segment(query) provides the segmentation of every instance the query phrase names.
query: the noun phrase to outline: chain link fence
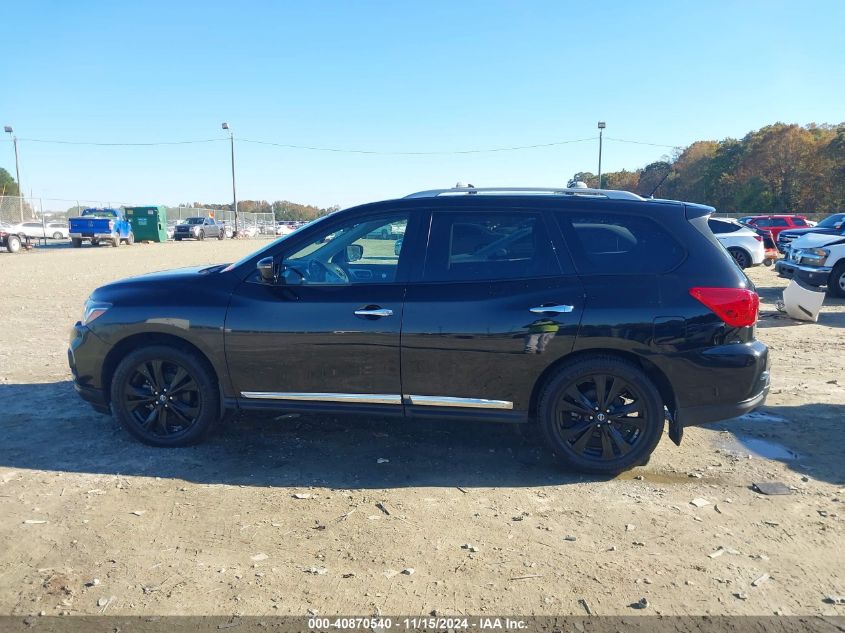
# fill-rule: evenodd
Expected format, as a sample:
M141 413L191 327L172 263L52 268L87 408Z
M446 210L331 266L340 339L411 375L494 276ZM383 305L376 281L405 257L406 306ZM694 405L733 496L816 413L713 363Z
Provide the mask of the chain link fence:
M0 226L13 226L25 223L29 225L40 224L42 229L32 226L27 227L27 233L32 236L53 237L56 233L56 228L49 225L66 224L68 218L77 217L85 208L123 208L129 206L141 206L119 201L80 199L64 199L32 198L13 196L0 196ZM240 212L238 216L238 229L250 237L276 237L275 217L273 213L258 213ZM177 207L166 207L168 224L174 225L190 217L213 217L234 229L235 223L234 211L228 210L175 206Z

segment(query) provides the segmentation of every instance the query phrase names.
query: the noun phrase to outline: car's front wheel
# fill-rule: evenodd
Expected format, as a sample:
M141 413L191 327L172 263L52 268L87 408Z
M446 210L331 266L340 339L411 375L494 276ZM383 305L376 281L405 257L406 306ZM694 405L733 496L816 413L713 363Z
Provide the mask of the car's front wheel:
M836 297L845 298L845 261L842 261L835 266L829 277L828 284L828 290L829 294Z
M15 235L7 235L7 250L11 253L17 253L21 248L21 241L19 237Z
M144 443L164 447L186 446L202 440L211 430L219 418L219 398L218 387L211 371L203 361L192 353L176 348L156 345L139 349L126 356L118 365L111 382L111 406L113 414L129 433Z
M663 402L655 386L642 370L632 363L611 356L597 356L577 361L563 368L550 380L541 393L538 405L538 423L545 442L564 466L586 473L611 475L645 463L660 440L665 418Z

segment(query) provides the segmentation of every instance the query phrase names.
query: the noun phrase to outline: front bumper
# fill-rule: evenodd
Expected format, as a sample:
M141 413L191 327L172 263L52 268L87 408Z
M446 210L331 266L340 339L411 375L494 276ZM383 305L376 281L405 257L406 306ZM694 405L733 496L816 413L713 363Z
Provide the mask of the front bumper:
M78 322L72 327L70 344L67 352L68 356L68 362L72 375L74 388L82 399L90 403L95 410L108 415L109 411L108 399L102 384L102 370L103 364L110 347L98 337L87 327Z
M804 265L800 265L786 260L780 260L775 265L775 270L780 277L789 279L796 278L810 285L818 287L826 285L832 269L829 267L813 267Z

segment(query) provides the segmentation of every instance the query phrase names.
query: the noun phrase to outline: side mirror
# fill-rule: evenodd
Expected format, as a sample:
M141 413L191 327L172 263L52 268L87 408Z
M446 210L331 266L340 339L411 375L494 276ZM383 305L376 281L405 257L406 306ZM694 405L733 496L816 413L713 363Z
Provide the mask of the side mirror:
M346 261L350 263L361 260L363 256L363 246L359 244L351 244L346 247Z
M275 263L273 257L266 257L261 259L257 263L257 269L262 280L266 283L276 284L278 280Z

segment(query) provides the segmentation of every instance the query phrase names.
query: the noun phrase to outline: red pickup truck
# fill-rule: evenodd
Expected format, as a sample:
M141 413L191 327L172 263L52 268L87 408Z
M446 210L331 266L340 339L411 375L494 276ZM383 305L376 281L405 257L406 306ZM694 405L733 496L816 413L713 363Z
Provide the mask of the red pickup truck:
M771 232L773 238L776 242L779 233L784 230L796 228L806 228L810 226L804 216L798 215L759 215L742 217L740 221L753 227L767 230Z

